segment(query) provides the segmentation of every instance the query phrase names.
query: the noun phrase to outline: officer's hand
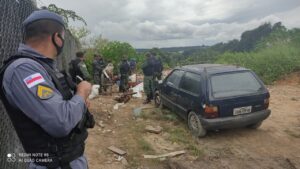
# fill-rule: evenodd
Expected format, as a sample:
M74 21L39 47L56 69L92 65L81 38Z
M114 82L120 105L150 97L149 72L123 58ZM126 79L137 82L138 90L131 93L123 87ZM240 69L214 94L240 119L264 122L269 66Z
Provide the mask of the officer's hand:
M91 107L90 106L90 100L88 98L85 103L87 108Z
M80 82L77 86L77 90L76 94L82 96L84 100L87 100L88 97L91 92L92 87L91 83L90 83L86 81L84 81Z

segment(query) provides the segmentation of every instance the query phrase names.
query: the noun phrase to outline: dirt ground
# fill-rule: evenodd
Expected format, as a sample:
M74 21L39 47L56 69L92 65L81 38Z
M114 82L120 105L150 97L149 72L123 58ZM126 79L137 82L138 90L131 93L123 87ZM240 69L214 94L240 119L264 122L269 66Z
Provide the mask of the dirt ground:
M90 130L88 139L86 143L86 155L88 159L90 169L121 169L125 168L140 169L201 169L217 169L221 168L230 169L272 169L300 169L300 76L298 72L268 87L271 95L270 109L272 110L271 116L263 122L262 126L258 130L248 129L238 129L209 132L205 138L198 139L193 137L187 129L185 122L167 110L162 110L155 108L151 105L144 106L141 99L132 99L117 110L112 109L116 102L112 99L117 95L116 93L111 96L101 96L92 101L91 110L94 114L98 123L94 129ZM157 155L180 150L186 150L185 154L176 157L159 159L144 159L143 154L153 155ZM156 134L147 133L144 129L146 125L161 126L163 129L162 133ZM112 145L121 149L128 153L123 157L116 155L106 148ZM143 111L139 114L133 112L134 108L142 107Z

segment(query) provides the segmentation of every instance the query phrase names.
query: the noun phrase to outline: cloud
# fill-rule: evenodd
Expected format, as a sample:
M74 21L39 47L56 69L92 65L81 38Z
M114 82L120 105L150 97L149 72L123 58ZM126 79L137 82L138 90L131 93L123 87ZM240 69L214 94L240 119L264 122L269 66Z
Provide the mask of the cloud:
M235 38L239 38L243 31L252 29L266 22L274 23L280 21L289 28L300 27L300 0L263 0L245 0L241 1L231 0L169 0L115 0L111 1L103 0L66 0L62 1L58 0L42 0L46 4L53 3L60 7L73 10L85 18L88 24L88 28L95 34L100 34L109 39L130 42L135 48L167 47L170 46L209 45L220 42L224 42Z

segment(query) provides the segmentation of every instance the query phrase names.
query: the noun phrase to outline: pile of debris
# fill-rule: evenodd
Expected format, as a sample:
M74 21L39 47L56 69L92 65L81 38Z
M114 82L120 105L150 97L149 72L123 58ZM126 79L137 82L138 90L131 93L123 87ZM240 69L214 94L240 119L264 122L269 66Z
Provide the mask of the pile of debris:
M114 100L118 102L119 103L127 103L132 97L132 95L134 95L138 92L133 92L127 91L129 92L126 92L122 94L121 95L114 98Z

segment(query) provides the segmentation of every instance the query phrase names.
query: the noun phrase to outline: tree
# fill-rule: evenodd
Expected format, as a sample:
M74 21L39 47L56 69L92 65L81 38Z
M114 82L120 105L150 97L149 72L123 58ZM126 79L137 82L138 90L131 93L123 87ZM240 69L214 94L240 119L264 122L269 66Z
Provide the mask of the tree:
M116 65L121 61L123 57L131 58L136 56L136 52L134 48L128 43L124 42L114 41L113 42L109 42L102 50L101 52L104 57L105 58L110 60Z
M76 20L80 21L84 23L84 25L87 25L86 21L80 16L76 14L77 13L71 10L67 10L62 8L57 7L55 4L51 4L47 7L46 8L50 11L56 13L63 17L63 18L65 22L67 27L70 25L68 25L69 23L69 19L72 19L73 21L77 21ZM46 7L42 7L43 9Z
M136 53L135 49L128 43L124 42L114 41L110 42L106 39L102 38L101 34L98 38L94 39L92 43L92 47L87 49L85 54L86 58L85 64L86 62L89 71L91 72L92 70L92 63L94 58L94 54L101 54L105 60L105 61L109 61L113 63L115 68L114 72L117 73L118 69L118 65L124 57L127 57L128 59L133 58L135 58L137 62L138 69L143 62L144 57Z
M72 35L73 35L77 42L79 42L80 46L84 46L83 47L87 46L87 42L86 38L91 32L85 27L76 28L74 27L69 27L69 29Z

